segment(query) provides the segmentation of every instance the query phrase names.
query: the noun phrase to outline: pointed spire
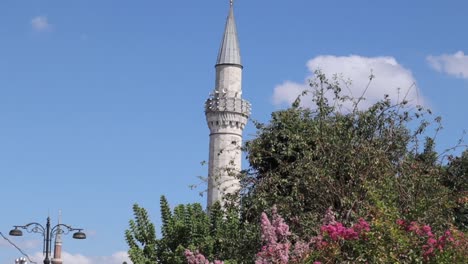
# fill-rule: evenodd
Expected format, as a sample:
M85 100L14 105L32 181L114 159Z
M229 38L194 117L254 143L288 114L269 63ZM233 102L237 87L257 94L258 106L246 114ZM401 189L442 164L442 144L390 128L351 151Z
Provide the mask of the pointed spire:
M230 0L230 10L227 19L224 34L221 45L219 51L216 65L226 64L230 64L241 65L241 61L239 44L236 26L234 17L233 6L233 0Z

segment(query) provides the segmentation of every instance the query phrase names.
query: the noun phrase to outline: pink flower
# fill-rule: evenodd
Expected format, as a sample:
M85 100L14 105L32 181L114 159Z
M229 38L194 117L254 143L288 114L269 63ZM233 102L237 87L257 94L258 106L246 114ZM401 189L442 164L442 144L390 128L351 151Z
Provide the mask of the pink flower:
M364 233L370 231L370 227L368 223L364 219L360 219L358 223L352 226L354 227L348 228L344 227L342 223L336 222L333 224L325 225L321 227L321 234L327 234L334 242L340 239L349 240L355 240L359 239L359 235Z
M403 219L398 219L396 222L399 226L404 227L406 227L406 221L402 220Z
M324 241L323 240L320 244L320 247L318 248L324 248L328 246L328 242Z
M313 245L318 249L322 249L328 245L329 244L325 241L323 241L323 236L319 235L311 238L309 245Z
M332 209L332 207L329 207L326 212L323 221L323 225L335 224L336 223L335 218L335 214Z
M420 229L429 237L433 237L434 235L431 231L431 227L429 225L425 225Z
M196 250L195 254L188 249L186 249L184 253L187 260L188 264L209 264L209 261L201 254L197 251Z
M302 259L306 257L310 250L309 243L308 243L301 241L299 241L295 243L294 248L292 252L292 257L291 257L293 262L300 262Z
M214 263L207 260L205 256L197 251L194 253L188 249L187 248L184 252L184 254L188 263L189 264L224 264L224 262L223 261L215 260Z
M428 239L427 243L430 245L435 245L437 242L437 240L431 237L431 238Z
M272 211L272 221L270 221L265 213L262 213L261 218L262 239L264 243L262 249L257 255L255 263L258 264L276 263L279 264L287 264L289 260L289 256L291 245L287 238L290 234L289 230L289 226L285 223L283 218L278 214L275 206Z
M451 230L448 230L444 232L444 236L448 237L452 237L452 235L450 231Z
M342 237L346 240L357 240L359 238L359 234L357 232L350 228L351 229L346 229L341 233Z
M369 232L370 230L370 225L362 218L360 218L358 222L359 223L354 224L352 228L353 230L359 234L363 233L364 232Z
M280 240L284 239L288 236L290 235L289 228L289 226L288 225L284 223L282 218L278 219L275 219L274 225L275 227L275 232L277 236Z
M277 237L274 228L271 224L266 213L262 213L261 216L261 222L262 234L261 236L263 241L267 243L274 243L277 239Z
M278 240L285 240L291 234L289 231L289 226L285 223L283 218L277 213L277 211L276 207L273 207L272 212L272 224L274 228L274 231L276 235Z
M287 243L281 243L268 245L264 247L262 247L262 249L258 254L257 252L257 257L255 263L258 264L268 264L272 263L283 264L287 264L289 260L289 253L291 245L289 242Z
M426 233L431 232L431 227L428 225L424 225L422 228L422 230Z
M423 256L426 260L431 256L434 254L434 248L426 245L424 246L423 247L424 253L423 251Z
M417 222L414 221L410 223L407 227L407 231L411 231L416 232L419 230L419 226L418 226Z

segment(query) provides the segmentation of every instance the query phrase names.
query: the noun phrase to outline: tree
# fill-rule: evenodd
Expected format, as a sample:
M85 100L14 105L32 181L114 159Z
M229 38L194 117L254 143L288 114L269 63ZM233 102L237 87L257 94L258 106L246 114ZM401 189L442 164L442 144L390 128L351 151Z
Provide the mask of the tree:
M150 222L146 210L137 205L133 207L135 219L129 221L129 228L126 232L126 239L129 246L129 255L134 264L159 263L166 263L173 264L186 263L184 253L186 249L196 250L202 253L210 259L224 259L226 263L240 263L247 262L254 257L245 253L246 246L251 245L257 236L256 231L249 230L249 226L240 222L238 208L234 207L221 208L219 203L214 204L209 213L205 212L199 203L177 205L172 211L166 198L162 195L160 200L162 224L161 229L162 238L156 239L154 225ZM247 245L241 244L248 241Z
M433 150L435 142L431 137L425 138L425 132L431 124L437 125L439 118L429 121L424 118L432 113L422 107L410 108L407 101L392 102L388 96L366 109L360 109L359 104L364 98L353 99L342 95L338 78L328 79L318 71L315 81L311 82L312 90L308 92L307 97L299 97L291 108L274 112L268 124L257 123L257 136L246 143L245 148L251 166L244 181L242 208L244 217L250 220L257 219L258 215L275 205L299 236L306 236L317 231L321 217L330 206L336 211L338 220L344 223L356 221L360 217L373 217L378 207L392 208L399 216L417 219L434 224L440 228L450 222L453 205L449 198L450 191L441 184L443 171L441 166L435 161L436 154ZM311 98L314 108L304 108L300 106L301 100ZM425 141L425 148L421 153L420 146L421 141Z

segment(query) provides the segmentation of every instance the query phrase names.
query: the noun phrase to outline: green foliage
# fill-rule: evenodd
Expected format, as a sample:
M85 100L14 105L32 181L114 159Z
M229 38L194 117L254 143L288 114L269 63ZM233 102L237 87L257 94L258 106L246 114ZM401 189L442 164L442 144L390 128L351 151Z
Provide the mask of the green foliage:
M464 230L468 230L468 150L465 150L460 157L450 158L450 163L447 165L445 177L443 183L451 192L456 205L454 209L455 223L460 229Z
M252 254L245 254L245 252L255 250L247 247L243 243L248 242L247 246L253 244L258 234L249 230L249 226L241 223L238 210L235 206L224 209L217 203L211 208L209 213L205 212L200 204L196 204L177 205L172 211L166 199L163 195L160 200L162 225L161 230L162 237L156 240L154 225L150 223L146 210L134 204L135 219L129 222L130 227L126 232L130 258L135 264L158 263L176 264L187 263L184 254L184 249L198 250L210 259L226 259L225 263L244 263L252 259Z
M174 209L172 213L165 197L163 196L161 200L162 235L163 235L159 242L158 254L160 257L160 263L185 263L185 259L182 252L187 248L197 247L206 252L210 252L213 244L210 235L209 217L203 210L202 206L198 204L177 205Z
M158 259L156 252L157 242L156 237L155 228L153 224L150 220L147 211L136 204L133 207L133 209L135 220L129 220L129 228L125 232L126 241L129 246L129 251L128 251L130 259L136 264L149 264L156 263Z

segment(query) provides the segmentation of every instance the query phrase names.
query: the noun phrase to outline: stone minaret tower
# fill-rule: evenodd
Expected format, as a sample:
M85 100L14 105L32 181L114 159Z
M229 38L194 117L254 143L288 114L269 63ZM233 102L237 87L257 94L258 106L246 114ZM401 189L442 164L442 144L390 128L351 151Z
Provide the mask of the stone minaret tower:
M226 24L224 34L217 58L215 88L209 99L206 101L205 110L206 118L210 132L209 157L208 190L208 197L207 206L209 207L217 201L221 201L225 194L233 193L239 189L239 181L236 177L241 169L241 157L242 133L250 114L250 103L242 98L242 89L241 85L242 79L242 68L239 44L233 10L233 4L231 0L229 13Z
M54 250L54 255L51 262L53 263L51 264L62 264L63 262L62 258L61 260L62 244L62 239L61 237L62 231L59 226L56 235ZM59 213L59 217L58 224L62 223L61 222L61 210Z

